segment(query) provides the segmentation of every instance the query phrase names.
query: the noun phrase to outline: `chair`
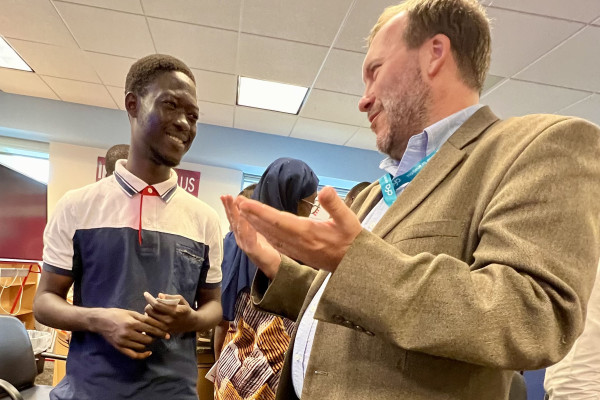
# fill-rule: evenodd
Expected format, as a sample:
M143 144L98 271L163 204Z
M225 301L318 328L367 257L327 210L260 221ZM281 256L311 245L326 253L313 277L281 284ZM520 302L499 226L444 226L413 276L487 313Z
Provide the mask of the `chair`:
M29 336L22 322L17 318L10 316L0 316L0 399L25 400L48 400L52 386L35 385L34 383L37 373L35 358Z

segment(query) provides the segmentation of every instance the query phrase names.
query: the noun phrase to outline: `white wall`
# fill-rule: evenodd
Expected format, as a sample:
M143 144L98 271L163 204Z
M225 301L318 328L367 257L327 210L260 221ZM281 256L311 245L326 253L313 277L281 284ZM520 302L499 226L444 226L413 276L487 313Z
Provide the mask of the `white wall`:
M69 190L76 189L95 182L97 157L106 155L106 149L73 145L62 143L50 142L49 152L50 170L48 185L48 216L50 217L59 199ZM242 172L237 170L216 167L190 163L182 163L179 168L201 172L198 198L205 202L218 212L221 222L223 235L228 231L229 227L224 210L220 202L219 196L223 194L236 194L240 191L242 179Z

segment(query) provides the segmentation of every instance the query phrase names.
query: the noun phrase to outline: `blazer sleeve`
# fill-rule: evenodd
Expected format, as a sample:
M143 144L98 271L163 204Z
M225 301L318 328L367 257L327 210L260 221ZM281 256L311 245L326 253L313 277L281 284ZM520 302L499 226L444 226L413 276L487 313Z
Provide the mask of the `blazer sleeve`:
M477 243L470 263L442 254L421 253L410 257L372 233L363 230L351 246L326 287L315 315L316 319L336 324L351 321L367 333L404 349L496 368L518 370L543 368L563 358L583 329L587 303L595 277L600 247L600 144L598 128L584 121L571 119L550 126L536 136L498 179L498 184L476 228Z
M251 297L254 305L262 310L285 317L293 321L297 320L309 289L318 271L310 267L302 265L298 263L283 254L279 270L272 282L258 269L254 279L251 290Z

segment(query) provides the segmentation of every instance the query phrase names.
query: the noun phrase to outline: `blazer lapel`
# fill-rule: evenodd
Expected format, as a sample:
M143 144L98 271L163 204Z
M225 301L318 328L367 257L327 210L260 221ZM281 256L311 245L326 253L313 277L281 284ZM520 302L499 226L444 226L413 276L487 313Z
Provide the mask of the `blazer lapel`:
M414 209L444 180L447 175L461 163L466 156L466 152L462 149L476 139L491 125L499 119L485 105L470 118L441 146L439 150L400 195L396 201L386 213L386 217L381 219L372 232L378 236L383 237L389 233L392 229ZM359 219L364 212L364 217L375 206L371 203L382 198L380 186L375 185L365 202L370 207L362 207ZM368 203L371 197L372 202Z
M367 215L372 210L382 197L380 186L378 183L374 183L370 188L369 192L365 200L359 207L357 214L358 219L362 222Z

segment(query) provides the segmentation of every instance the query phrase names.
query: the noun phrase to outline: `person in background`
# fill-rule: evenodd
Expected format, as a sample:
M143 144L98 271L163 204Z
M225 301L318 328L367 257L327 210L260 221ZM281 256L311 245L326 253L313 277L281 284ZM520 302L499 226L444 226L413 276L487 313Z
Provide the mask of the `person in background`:
M589 300L584 330L564 359L546 369L544 385L548 400L583 400L600 399L600 264L599 264L594 286Z
M226 338L229 329L230 321L226 320L222 320L215 328L214 333L214 341L213 341L215 360L218 360ZM238 249L233 233L230 227L230 231L225 236L223 245L224 253L222 266L226 265L230 267L234 260ZM257 184L256 183L250 185L245 188L238 194L247 198L251 197Z
M225 244L226 248L223 266L223 284L222 289L223 319L230 322L229 331L216 366L215 392L217 399L224 400L244 398L263 400L274 398L285 356L294 327L293 321L255 309L250 298L250 286L257 270L255 266L238 246L234 239ZM308 218L317 195L318 179L310 167L302 161L289 158L279 158L269 165L261 177L251 197L253 199L283 212Z
M125 104L131 127L131 145L127 160L119 160L113 175L85 187L66 193L57 205L44 233L43 271L34 303L35 318L45 325L73 332L68 355L66 376L50 394L51 400L120 399L156 400L169 399L197 400L196 386L198 373L196 351L196 331L205 331L215 326L221 318L220 293L222 245L219 217L215 211L177 186L177 177L172 168L178 165L195 138L198 115L195 80L191 70L181 61L171 56L154 54L135 61L127 74ZM66 303L65 297L71 284L75 286L73 304Z
M127 159L129 152L129 144L117 144L108 149L105 158L105 177L111 176L114 172L117 160L122 159Z
M371 32L363 68L364 92L358 108L368 116L379 150L389 156L381 165L384 176L369 189L362 192L349 209L329 186L319 192L319 202L332 217L326 221L304 220L243 197L222 196L238 244L260 270L253 281L251 299L258 307L297 321L297 332L288 350L276 399L380 400L507 399L514 371L544 368L564 358L582 331L600 252L600 129L586 120L552 115L534 115L501 120L478 101L490 63L491 35L484 9L477 0L410 0L385 9Z
M370 185L370 182L361 182L352 187L344 199L344 202L347 207L350 207L354 201L358 194Z

